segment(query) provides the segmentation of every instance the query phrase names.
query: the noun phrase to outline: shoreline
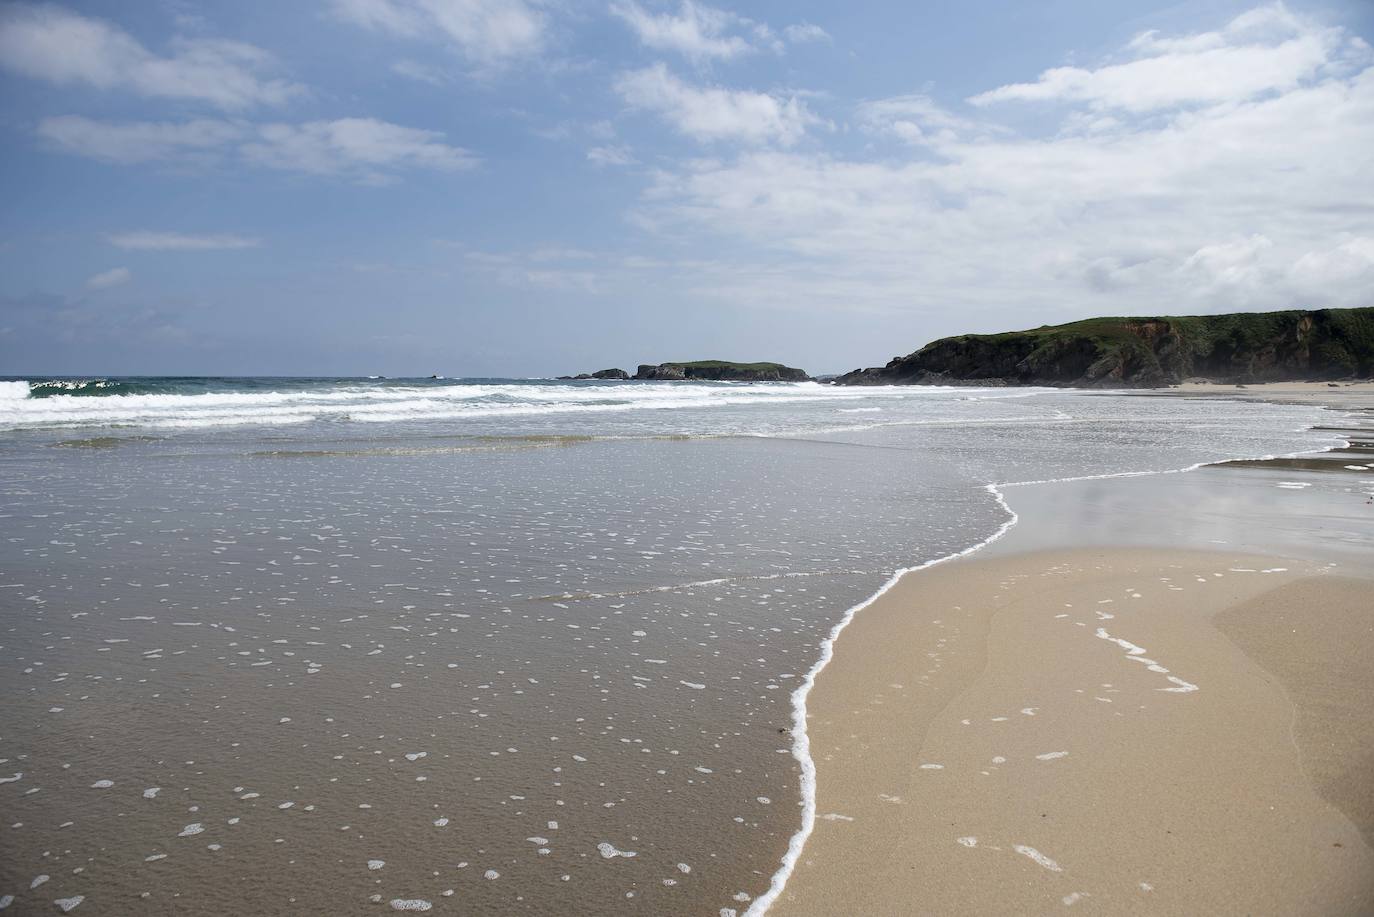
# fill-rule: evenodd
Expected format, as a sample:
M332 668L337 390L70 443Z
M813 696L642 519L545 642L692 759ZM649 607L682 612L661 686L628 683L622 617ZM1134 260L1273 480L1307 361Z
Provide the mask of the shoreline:
M794 754L802 768L803 824L791 840L780 869L774 875L767 893L752 901L745 917L773 913L821 913L796 903L800 893L793 881L800 863L813 852L808 847L817 827L819 786L818 767L812 754L813 740L807 721L812 717L807 704L824 671L836 657L835 645L842 634L863 610L882 603L894 591L934 569L968 571L976 576L979 567L997 563L996 557L989 559L984 549L1002 540L1022 519L1008 501L1003 488L1049 486L1127 478L1152 478L1196 473L1203 469L1329 455L1352 448L1352 441L1347 439L1326 449L1253 459L1230 459L1159 471L1129 472L1046 481L1007 482L985 485L1008 514L1008 519L988 538L959 552L897 571L877 592L849 610L822 644L821 655L793 696ZM1293 401L1318 404L1334 411L1370 411L1374 406L1374 383L1343 383L1341 388L1357 388L1357 392L1339 392L1355 398L1333 398L1338 392L1323 383L1278 384L1248 387L1249 391L1236 392L1234 386L1192 385L1187 391L1167 390L1147 393L1164 397L1240 397L1246 400L1284 401L1297 394ZM1178 680L1179 686L1166 690L1189 692L1197 686ZM1022 546L1011 553L1022 557L1035 552ZM1211 553L1199 546L1188 553L1208 557ZM1076 892L1062 901L1066 906L1080 900ZM1113 640L1134 651L1145 652L1127 641ZM1212 609L1211 616L1219 617L1233 608ZM838 814L837 820L854 820ZM845 902L831 901L832 908ZM847 863L846 870L856 865Z
M802 683L793 694L792 720L794 741L793 754L801 769L801 793L804 805L803 825L791 838L780 869L773 874L768 891L753 900L743 917L759 917L768 912L785 890L814 827L816 816L816 765L810 753L810 734L807 725L807 701L819 676L834 658L834 647L843 631L854 621L859 612L873 605L910 575L972 555L1003 537L1020 519L1007 503L997 485L990 484L986 488L1010 515L992 536L961 551L934 559L918 565L897 570L875 593L848 609L822 642L820 656L808 671Z

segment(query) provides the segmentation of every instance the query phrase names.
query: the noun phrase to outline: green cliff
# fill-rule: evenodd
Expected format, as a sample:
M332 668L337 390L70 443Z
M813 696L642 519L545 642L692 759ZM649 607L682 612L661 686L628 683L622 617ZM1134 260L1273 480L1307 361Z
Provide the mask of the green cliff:
M937 340L909 355L895 358L884 367L855 370L837 378L835 384L938 384L958 382L989 384L1117 387L1170 385L1193 377L1231 383L1372 377L1374 373L1374 308L1305 310L1178 317L1108 317L1000 334L956 336Z

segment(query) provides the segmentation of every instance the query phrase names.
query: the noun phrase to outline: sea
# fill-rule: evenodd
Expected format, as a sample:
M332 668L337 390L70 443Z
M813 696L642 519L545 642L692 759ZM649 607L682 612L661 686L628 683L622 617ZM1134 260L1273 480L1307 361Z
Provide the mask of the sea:
M837 387L826 384L354 378L33 378L0 380L0 902L19 913L142 914L378 914L412 910L470 914L761 914L782 886L815 815L805 698L842 625L899 572L979 549L1015 521L999 484L1178 470L1212 462L1323 450L1342 444L1313 406L1028 388Z

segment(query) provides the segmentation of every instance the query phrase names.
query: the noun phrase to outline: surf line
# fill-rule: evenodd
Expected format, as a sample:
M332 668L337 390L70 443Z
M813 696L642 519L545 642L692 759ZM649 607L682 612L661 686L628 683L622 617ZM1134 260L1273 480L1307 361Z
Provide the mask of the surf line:
M816 764L810 752L810 741L806 726L807 712L806 701L817 677L833 658L835 642L857 613L877 601L905 575L972 554L1003 537L1020 519L1011 508L997 484L986 484L983 489L993 495L1008 517L990 537L962 550L913 566L898 569L874 594L848 609L820 645L820 656L792 695L793 755L801 770L801 792L803 803L802 826L792 837L779 869L773 876L768 890L752 902L743 917L761 917L778 898L795 868L807 840L814 829L816 818Z

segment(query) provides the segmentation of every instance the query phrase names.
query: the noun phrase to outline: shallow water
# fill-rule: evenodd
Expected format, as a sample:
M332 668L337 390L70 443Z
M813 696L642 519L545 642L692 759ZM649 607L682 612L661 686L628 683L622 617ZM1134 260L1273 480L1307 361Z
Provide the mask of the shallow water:
M814 385L393 383L268 380L225 387L177 380L175 388L110 395L5 394L0 423L0 685L9 701L0 723L0 890L26 909L81 895L80 913L365 911L411 909L562 914L743 912L766 888L802 819L790 700L831 626L897 569L965 549L993 534L1008 516L984 484L1165 468L1331 445L1316 408L1018 390L834 389Z

